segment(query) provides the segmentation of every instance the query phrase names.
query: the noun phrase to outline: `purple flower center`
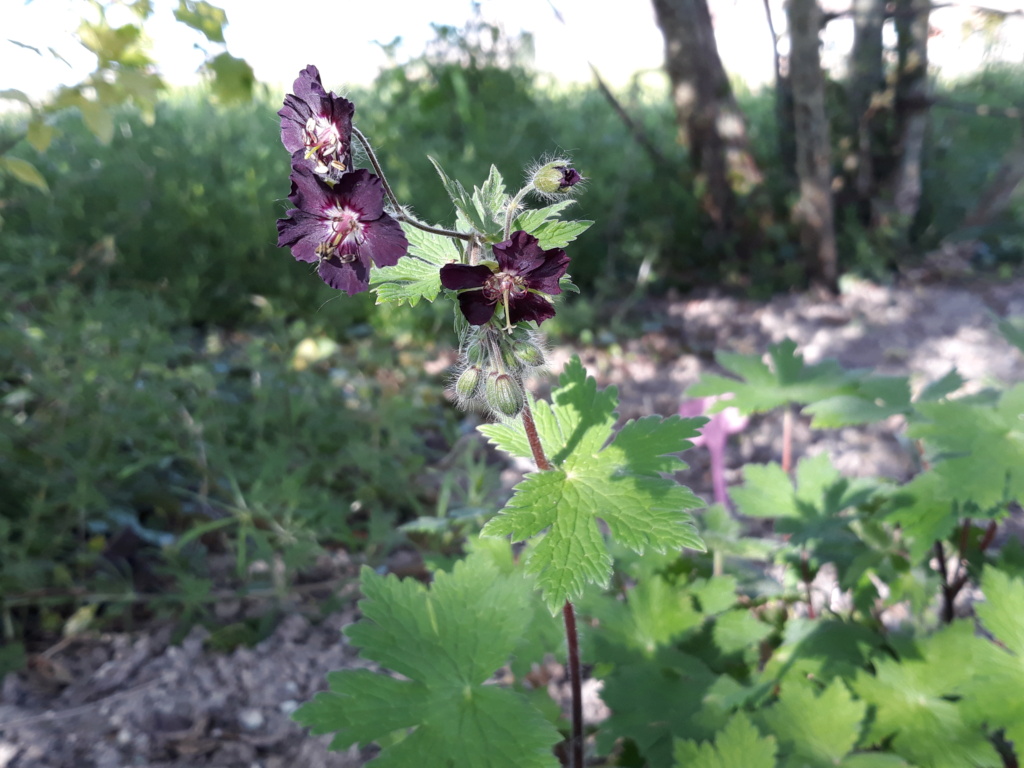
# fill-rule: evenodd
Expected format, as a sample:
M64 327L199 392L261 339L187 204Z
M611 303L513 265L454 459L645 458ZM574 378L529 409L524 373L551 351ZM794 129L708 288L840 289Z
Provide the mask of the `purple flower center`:
M358 212L348 208L334 206L326 211L326 216L330 233L327 239L317 247L316 252L322 258L328 259L336 255L342 263L349 263L355 260L357 248L365 242L364 225Z
M329 167L342 172L348 170L342 161L346 148L338 126L328 116L322 114L310 116L307 121L303 133L303 137L306 148L305 158L315 157L317 164L315 171L320 174L328 173Z

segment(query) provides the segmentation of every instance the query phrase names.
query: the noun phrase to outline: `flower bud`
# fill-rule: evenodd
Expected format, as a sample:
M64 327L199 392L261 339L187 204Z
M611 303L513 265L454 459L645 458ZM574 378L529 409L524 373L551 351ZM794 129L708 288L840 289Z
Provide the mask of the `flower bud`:
M469 362L475 365L480 365L483 361L485 354L484 346L481 342L477 341L470 344L466 349L466 356Z
M488 406L498 414L508 417L515 417L521 412L525 404L525 394L520 384L510 376L506 374L492 375L486 379L484 396Z
M531 181L534 188L542 194L549 195L569 194L572 187L582 181L583 177L571 166L567 160L556 160L548 163L535 172Z
M465 369L460 375L456 381L455 386L455 391L460 398L465 401L472 400L476 395L479 389L482 371L478 366L473 365Z
M513 342L512 349L514 355L520 364L532 368L543 366L545 362L543 351L536 345L526 341L517 340Z

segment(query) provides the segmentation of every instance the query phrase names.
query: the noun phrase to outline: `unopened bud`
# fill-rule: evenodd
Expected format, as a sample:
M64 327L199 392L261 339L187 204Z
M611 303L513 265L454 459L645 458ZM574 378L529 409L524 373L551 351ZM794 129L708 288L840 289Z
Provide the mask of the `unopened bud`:
M523 365L534 368L544 365L545 360L542 350L537 346L529 342L521 341L515 341L512 346L513 353L519 362Z
M583 180L582 176L571 166L567 160L556 160L543 166L533 175L532 182L535 189L544 194L548 195L569 194L571 188Z
M458 396L464 400L468 401L474 398L479 388L482 372L480 368L474 365L467 368L462 372L456 381L455 386L455 390Z
M485 382L485 401L496 413L509 417L517 416L522 410L525 404L525 394L520 384L508 374L490 375Z
M473 342L466 349L466 355L469 362L475 365L479 365L483 362L484 354L484 345L479 342Z

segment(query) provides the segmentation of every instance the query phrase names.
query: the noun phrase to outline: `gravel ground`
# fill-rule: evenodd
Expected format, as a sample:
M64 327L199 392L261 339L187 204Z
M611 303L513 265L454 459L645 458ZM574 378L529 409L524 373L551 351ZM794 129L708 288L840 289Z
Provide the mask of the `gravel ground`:
M183 642L172 645L168 628L155 627L140 633L81 636L34 658L27 672L7 675L0 687L0 768L119 768L123 766L254 768L360 766L373 752L328 753L325 739L310 738L287 716L321 687L328 670L364 666L339 632L356 617L352 606L314 624L300 610L325 596L308 589L268 638L254 647L223 654L206 649L204 630L194 629ZM1002 339L992 317L1024 315L1024 280L888 287L853 282L839 299L823 300L804 295L783 296L764 304L717 297L663 302L649 307L650 331L615 348L581 350L582 361L601 383L620 387L622 417L675 413L685 389L713 366L714 349L754 353L787 336L794 339L809 362L836 357L844 366L871 368L886 374L911 374L918 386L956 367L972 387L1023 380L1024 357ZM914 467L896 419L881 425L828 432L812 431L799 419L795 433L795 455L827 451L845 473L906 478ZM757 417L729 449L733 480L742 464L779 458L779 417ZM324 590L350 589L356 568L340 554L324 567L333 575ZM705 452L692 451L687 481L706 498L711 493ZM572 351L558 348L551 355L556 370ZM602 713L596 697L587 705L596 719ZM559 693L558 665L550 685Z

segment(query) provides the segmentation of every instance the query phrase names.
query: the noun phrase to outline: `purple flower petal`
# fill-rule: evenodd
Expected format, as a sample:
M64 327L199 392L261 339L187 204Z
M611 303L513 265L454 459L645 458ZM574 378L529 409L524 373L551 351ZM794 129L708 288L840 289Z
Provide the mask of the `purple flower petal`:
M285 96L283 108L277 113L281 118L281 138L286 149L293 154L293 165L301 164L308 165L320 175L336 180L344 173L352 169L351 144L352 122L355 107L347 100L324 90L317 68L311 65L300 72L293 86L294 93Z
M342 263L338 257L333 257L328 259L322 259L318 267L318 274L330 287L344 291L350 296L367 290L369 283L369 267L359 259L349 263Z
M490 321L494 314L496 302L486 298L481 290L467 290L459 294L460 309L468 322L472 325L483 325Z
M481 288L487 279L494 274L488 267L481 265L446 264L440 268L440 281L445 288L451 290L458 290L472 288Z
M383 210L383 187L379 178L362 169L345 174L333 185L323 180L306 164L293 167L291 200L296 207L287 212L287 218L278 220L278 246L290 248L294 257L300 261L317 263L320 277L333 287L351 294L367 290L371 265L392 266L408 251L408 242L398 222Z
M539 324L545 320L555 316L556 312L551 302L536 294L529 294L510 303L509 312L509 321L513 324L523 321L533 321Z

